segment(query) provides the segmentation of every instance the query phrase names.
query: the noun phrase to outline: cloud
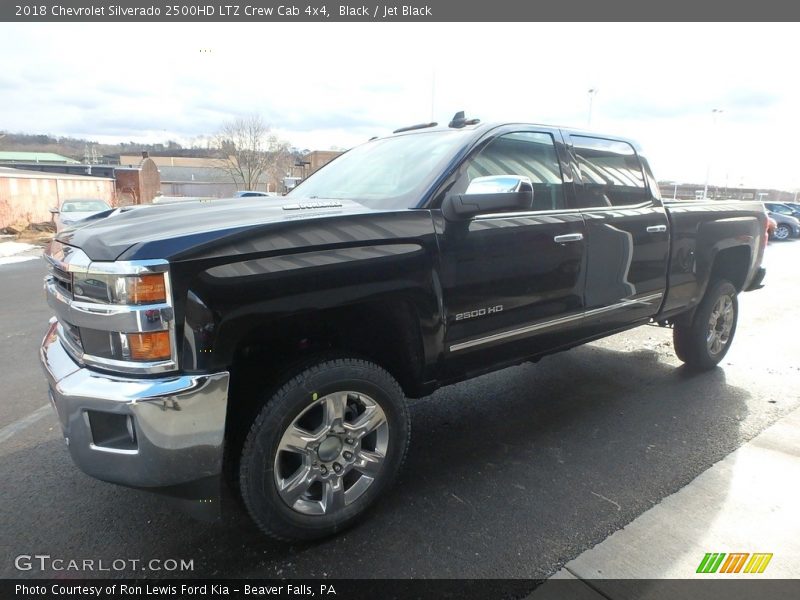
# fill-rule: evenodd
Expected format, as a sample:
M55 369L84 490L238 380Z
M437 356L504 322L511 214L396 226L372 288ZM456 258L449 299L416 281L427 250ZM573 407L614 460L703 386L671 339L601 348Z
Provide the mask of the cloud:
M721 100L720 104L728 106L734 109L767 109L772 107L780 102L780 95L765 90L736 88L727 93Z
M586 127L590 88L600 89L593 100L591 129L632 137L645 145L658 176L666 179L703 181L709 161L715 174L752 185L800 186L800 175L795 175L792 142L800 132L795 106L800 84L786 74L786 61L774 58L795 56L796 24L604 24L601 38L596 24L363 24L353 23L130 24L0 23L0 53L17 58L7 62L0 76L0 129L114 140L160 142L173 139L183 142L216 132L225 121L255 112L295 146L311 148L347 147L396 128L433 119L445 124L457 109L487 121L517 121ZM757 142L765 131L782 131L767 154ZM725 110L714 121L712 107ZM761 39L757 45L731 41Z

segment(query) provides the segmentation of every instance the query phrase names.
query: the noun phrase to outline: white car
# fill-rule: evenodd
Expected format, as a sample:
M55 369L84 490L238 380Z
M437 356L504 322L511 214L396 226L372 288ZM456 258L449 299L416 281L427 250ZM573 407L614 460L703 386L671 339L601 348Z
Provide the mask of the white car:
M71 226L82 220L104 211L111 210L111 206L103 200L95 199L70 199L64 201L60 208L54 208L50 211L55 215L56 231L59 232L66 227Z

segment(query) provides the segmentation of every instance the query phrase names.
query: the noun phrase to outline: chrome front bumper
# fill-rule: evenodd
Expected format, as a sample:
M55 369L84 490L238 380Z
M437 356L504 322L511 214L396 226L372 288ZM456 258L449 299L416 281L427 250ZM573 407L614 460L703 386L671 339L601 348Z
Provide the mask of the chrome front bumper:
M155 379L120 377L103 374L78 365L64 349L56 333L56 322L52 322L40 351L40 358L49 383L51 401L58 415L67 445L74 461L84 472L101 480L139 488L164 488L188 484L219 475L222 470L223 446L229 377L227 372L196 375L180 375Z

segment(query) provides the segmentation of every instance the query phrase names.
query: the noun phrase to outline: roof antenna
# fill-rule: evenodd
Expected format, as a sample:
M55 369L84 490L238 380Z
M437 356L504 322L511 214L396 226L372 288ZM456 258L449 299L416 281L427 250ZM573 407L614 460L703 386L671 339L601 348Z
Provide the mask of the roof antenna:
M479 123L481 119L471 119L467 120L464 111L459 111L455 113L453 118L448 125L451 128L462 128L467 125L473 125Z

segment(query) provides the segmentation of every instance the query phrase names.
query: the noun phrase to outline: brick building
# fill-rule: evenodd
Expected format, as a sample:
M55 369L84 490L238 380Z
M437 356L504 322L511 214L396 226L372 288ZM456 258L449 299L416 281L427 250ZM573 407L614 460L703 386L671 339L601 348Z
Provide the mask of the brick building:
M152 158L145 156L139 159L138 166L119 166L114 169L116 185L117 201L118 205L142 204L149 203L161 192L161 180L159 170Z

